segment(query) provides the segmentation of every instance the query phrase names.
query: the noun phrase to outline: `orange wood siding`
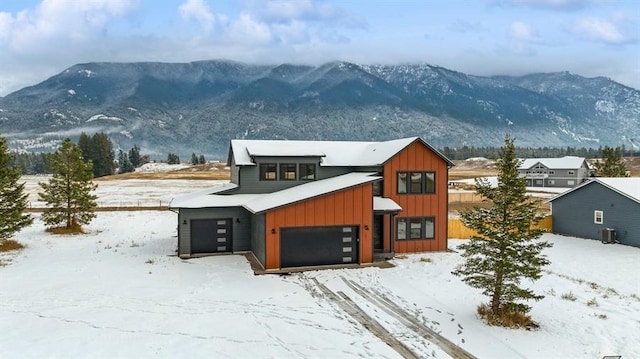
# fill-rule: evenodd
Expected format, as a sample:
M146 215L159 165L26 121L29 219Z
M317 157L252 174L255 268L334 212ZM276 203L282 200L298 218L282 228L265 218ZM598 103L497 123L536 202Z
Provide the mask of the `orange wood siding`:
M372 227L373 213L373 185L369 183L293 204L288 206L266 211L266 269L280 269L280 229L291 227L324 226L334 226L347 225L359 227L359 257L360 263L369 263L373 261Z
M447 185L448 177L447 163L440 157L419 141L415 141L384 164L384 187L383 192L384 196L392 199L404 209L394 219L394 239L396 235L396 219L406 217L435 217L435 239L427 240L403 240L394 242L394 252L401 253L431 251L445 251L447 245L448 189ZM435 194L397 194L397 172L414 171L427 172L432 171L436 173L436 187ZM385 218L385 230L383 234L385 249L390 250L390 234L388 229L389 217L388 214Z

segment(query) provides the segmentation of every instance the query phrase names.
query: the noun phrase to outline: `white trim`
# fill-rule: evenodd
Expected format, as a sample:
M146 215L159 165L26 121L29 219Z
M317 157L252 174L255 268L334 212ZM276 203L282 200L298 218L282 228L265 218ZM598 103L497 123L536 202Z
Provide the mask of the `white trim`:
M597 224L603 224L604 216L603 211L599 210L594 210L594 223Z

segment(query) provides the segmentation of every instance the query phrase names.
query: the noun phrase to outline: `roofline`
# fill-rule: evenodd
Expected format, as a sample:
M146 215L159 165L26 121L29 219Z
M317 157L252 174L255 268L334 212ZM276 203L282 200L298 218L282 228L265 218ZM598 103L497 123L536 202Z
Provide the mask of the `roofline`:
M454 166L455 166L455 164L443 154L425 141L420 137L415 137L414 140L402 148L391 156L385 161L381 164L379 165L383 165L397 155L398 153L417 141L421 142L422 144L437 155L447 163L447 167L450 168ZM382 141L380 142L384 142L386 141Z
M254 211L247 207L247 203L241 206L246 209L246 210L253 214L259 214L289 206L295 204L309 200L322 197L331 194L341 191L372 183L384 180L381 178L377 178L372 175L372 180L365 182L341 188L335 190L320 194L301 199L277 206L263 210L259 211ZM276 191L272 193L277 193Z
M640 203L640 200L630 196L626 193L619 190L611 186L600 180L596 177L589 180L575 187L568 191L562 193L544 202L546 203L550 203L555 200L563 196L579 189L588 185L592 183L598 183L611 190L635 202Z

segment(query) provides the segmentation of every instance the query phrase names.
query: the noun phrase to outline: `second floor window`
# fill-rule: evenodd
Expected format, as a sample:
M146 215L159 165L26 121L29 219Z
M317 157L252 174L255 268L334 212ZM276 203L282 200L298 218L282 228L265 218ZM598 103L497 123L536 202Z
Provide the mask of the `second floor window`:
M280 164L280 179L283 180L295 180L297 179L296 170L296 164Z
M435 181L435 172L397 172L397 194L405 194L409 193L414 194L432 194L436 192Z
M277 180L277 164L271 163L262 163L264 164L260 164L260 180L268 180L273 181Z
M315 164L300 164L299 167L299 179L302 180L314 180L315 178Z

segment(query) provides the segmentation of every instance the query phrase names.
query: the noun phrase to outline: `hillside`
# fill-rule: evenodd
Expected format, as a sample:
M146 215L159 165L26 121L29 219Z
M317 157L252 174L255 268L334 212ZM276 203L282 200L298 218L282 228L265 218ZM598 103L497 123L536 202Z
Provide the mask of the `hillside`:
M208 158L226 159L228 141L233 138L272 139L361 140L382 140L402 137L421 136L436 147L499 146L505 133L511 133L517 138L519 146L566 146L589 147L628 145L628 138L640 138L640 92L605 78L587 78L567 73L537 74L519 77L483 77L473 76L430 65L360 65L344 62L331 62L317 67L298 65L251 65L227 61L203 61L188 63L92 63L76 65L36 85L19 90L0 99L0 133L8 138L11 148L29 151L49 151L67 136L76 137L82 132L106 132L117 147L127 149L137 144L144 152L164 156L170 151L186 157L193 152L206 154Z

